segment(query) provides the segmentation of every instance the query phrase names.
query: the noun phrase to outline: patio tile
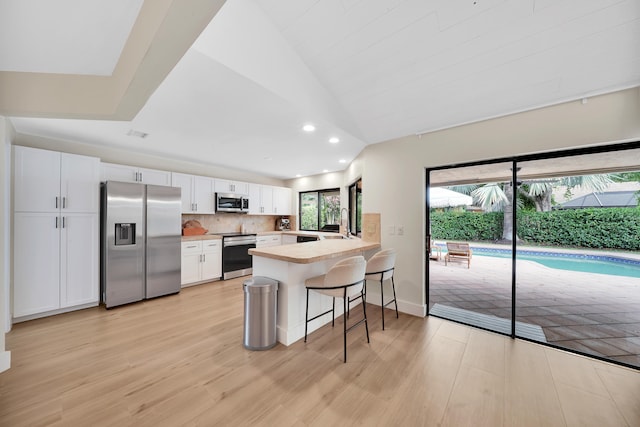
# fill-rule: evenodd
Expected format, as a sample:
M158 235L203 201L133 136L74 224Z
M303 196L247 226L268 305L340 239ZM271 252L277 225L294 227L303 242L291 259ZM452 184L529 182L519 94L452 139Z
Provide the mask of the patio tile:
M569 340L567 341L554 342L553 345L559 346L565 348L600 357L607 357L611 355L622 356L627 355L618 348L614 346L608 346L604 343L598 347L599 340Z
M611 357L611 360L616 361L630 365L635 366L640 366L640 355L635 355L619 356L615 356Z
M640 354L640 337L634 336L635 337L616 338L612 338L602 339L601 341L619 348L630 354Z
M640 304L640 279L575 272L539 267L536 263L517 263L517 321L541 326L549 342L569 349L610 359L640 367ZM511 284L507 266L502 260L483 257L482 262L475 263L470 270L459 268L448 269L432 263L430 289L451 289L466 303L476 303L474 311L503 318L511 318ZM439 302L447 304L446 300L435 299L433 292L429 298L430 304Z

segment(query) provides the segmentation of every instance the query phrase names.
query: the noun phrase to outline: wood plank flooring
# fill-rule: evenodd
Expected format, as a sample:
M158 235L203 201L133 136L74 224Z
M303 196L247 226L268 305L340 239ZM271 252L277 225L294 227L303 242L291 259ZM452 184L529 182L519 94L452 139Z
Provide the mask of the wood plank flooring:
M382 332L379 306L368 306L371 340L367 345L363 327L349 333L348 363L342 363L342 319L311 334L307 344L300 341L288 347L279 344L269 351L249 351L242 348L243 320L242 278L186 288L179 294L112 309L95 308L17 324L7 336L7 347L12 353L12 368L0 375L0 426L199 426L232 425L325 426L329 425L558 426L640 426L640 372L433 318L418 318L401 313L398 320L389 312Z

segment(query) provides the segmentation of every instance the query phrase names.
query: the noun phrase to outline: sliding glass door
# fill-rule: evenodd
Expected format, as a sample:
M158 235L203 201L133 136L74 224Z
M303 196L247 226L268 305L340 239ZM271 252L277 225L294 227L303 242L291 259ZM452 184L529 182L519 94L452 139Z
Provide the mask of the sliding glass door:
M435 315L486 329L507 334L511 334L512 306L511 243L512 239L512 162L501 162L490 164L453 168L431 172L428 194L429 231L426 242L429 277L429 313ZM501 256L487 257L488 251Z
M428 314L635 367L640 367L640 144L633 143L600 149L578 150L491 162L441 168L428 171L427 185L428 231L426 241ZM451 243L467 243L472 252L470 260L458 254Z

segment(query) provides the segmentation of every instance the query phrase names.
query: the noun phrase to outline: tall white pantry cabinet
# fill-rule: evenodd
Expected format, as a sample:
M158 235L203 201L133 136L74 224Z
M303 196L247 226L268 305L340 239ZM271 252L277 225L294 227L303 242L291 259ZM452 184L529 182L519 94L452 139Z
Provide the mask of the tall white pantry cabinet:
M97 305L99 301L99 210L100 160L96 158L18 146L14 146L14 251L13 318L18 321L73 309Z

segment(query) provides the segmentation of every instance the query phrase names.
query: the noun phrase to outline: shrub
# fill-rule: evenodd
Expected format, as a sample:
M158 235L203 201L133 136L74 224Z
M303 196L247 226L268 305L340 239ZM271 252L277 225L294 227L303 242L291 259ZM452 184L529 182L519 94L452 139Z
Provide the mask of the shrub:
M548 212L518 211L517 231L518 237L528 244L552 246L631 250L640 250L640 208L596 208L590 209L560 210ZM434 238L446 240L491 241L500 240L502 233L503 213L439 212L431 212L431 231Z

